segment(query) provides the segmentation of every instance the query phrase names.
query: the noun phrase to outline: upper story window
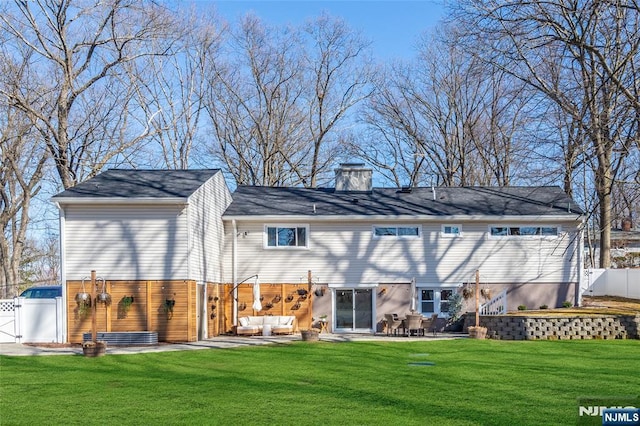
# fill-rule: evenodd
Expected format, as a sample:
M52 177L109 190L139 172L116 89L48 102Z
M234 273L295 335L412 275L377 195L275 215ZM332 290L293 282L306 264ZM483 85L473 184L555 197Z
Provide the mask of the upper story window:
M457 237L462 236L462 226L460 225L442 225L441 230L441 235L445 237Z
M286 226L288 225L265 225L266 237L266 248L308 248L308 225Z
M559 227L555 226L490 226L490 235L495 237L519 236L524 237L557 237L559 234Z
M416 226L405 225L401 226L373 226L373 234L374 238L385 238L389 237L404 238L419 238L421 234L421 226Z

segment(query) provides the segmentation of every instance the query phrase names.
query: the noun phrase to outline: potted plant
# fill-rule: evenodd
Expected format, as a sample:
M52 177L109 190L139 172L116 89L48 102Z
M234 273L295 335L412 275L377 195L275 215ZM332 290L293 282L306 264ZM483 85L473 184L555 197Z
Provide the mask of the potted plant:
M104 279L99 278L97 279L102 280L102 288L101 292L97 294L96 299L96 303L100 303L105 305L106 306L112 305L111 304L112 299L110 294L106 291L106 283Z
M319 334L320 330L316 328L312 328L308 329L302 329L301 332L302 340L305 341L318 341L319 339Z
M80 318L84 318L85 317L90 313L91 309L91 300L89 299L88 301L79 303L77 305L77 313Z
M75 300L77 304L77 312L79 317L84 317L88 315L90 311L92 304L91 294L84 292L80 292L76 294Z
M106 351L107 343L103 341L90 341L82 343L83 352L84 356L89 357L97 357L105 355Z
M101 303L107 306L111 305L111 300L112 302L111 296L109 293L103 292L99 293L96 297L96 301L97 303Z
M478 326L470 326L468 329L469 336L470 338L479 339L485 339L487 334L487 329L486 327Z

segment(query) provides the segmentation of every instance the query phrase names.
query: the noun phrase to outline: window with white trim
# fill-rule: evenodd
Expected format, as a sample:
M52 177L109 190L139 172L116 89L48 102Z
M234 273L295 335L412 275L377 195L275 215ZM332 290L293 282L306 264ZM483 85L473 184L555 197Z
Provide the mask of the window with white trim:
M421 226L417 225L403 225L401 226L373 226L373 234L374 238L386 238L390 237L397 238L419 238L421 235Z
M559 234L560 228L556 226L530 226L490 226L489 230L492 237L557 237Z
M293 226L283 225L265 225L265 248L308 248L308 235L309 225L297 225Z
M460 225L442 225L441 230L441 235L444 237L458 237L462 236L462 226Z
M455 288L424 288L420 288L420 309L422 314L426 316L436 313L445 318L448 314L449 304L449 298L456 292Z

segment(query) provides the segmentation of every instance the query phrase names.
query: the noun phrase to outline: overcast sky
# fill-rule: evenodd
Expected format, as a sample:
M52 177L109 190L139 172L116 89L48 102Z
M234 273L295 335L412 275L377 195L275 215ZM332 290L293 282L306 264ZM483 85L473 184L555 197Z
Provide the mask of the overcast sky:
M421 33L431 30L443 16L445 8L442 0L390 1L360 1L350 0L334 1L266 0L260 1L238 0L223 0L214 2L198 1L202 4L215 4L218 11L227 21L233 22L246 13L252 11L267 23L278 25L290 24L298 26L310 18L318 16L323 12L343 18L353 28L359 30L373 42L374 53L379 60L406 59L414 56L414 46Z

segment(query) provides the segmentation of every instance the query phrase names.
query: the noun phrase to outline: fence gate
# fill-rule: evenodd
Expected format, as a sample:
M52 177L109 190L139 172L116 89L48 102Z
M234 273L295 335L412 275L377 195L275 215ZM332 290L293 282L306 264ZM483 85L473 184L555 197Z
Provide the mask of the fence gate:
M63 343L63 305L61 296L54 299L32 299L20 298L0 300L0 343Z
M12 343L16 342L15 321L15 315L16 317L14 299L0 299L0 343Z

